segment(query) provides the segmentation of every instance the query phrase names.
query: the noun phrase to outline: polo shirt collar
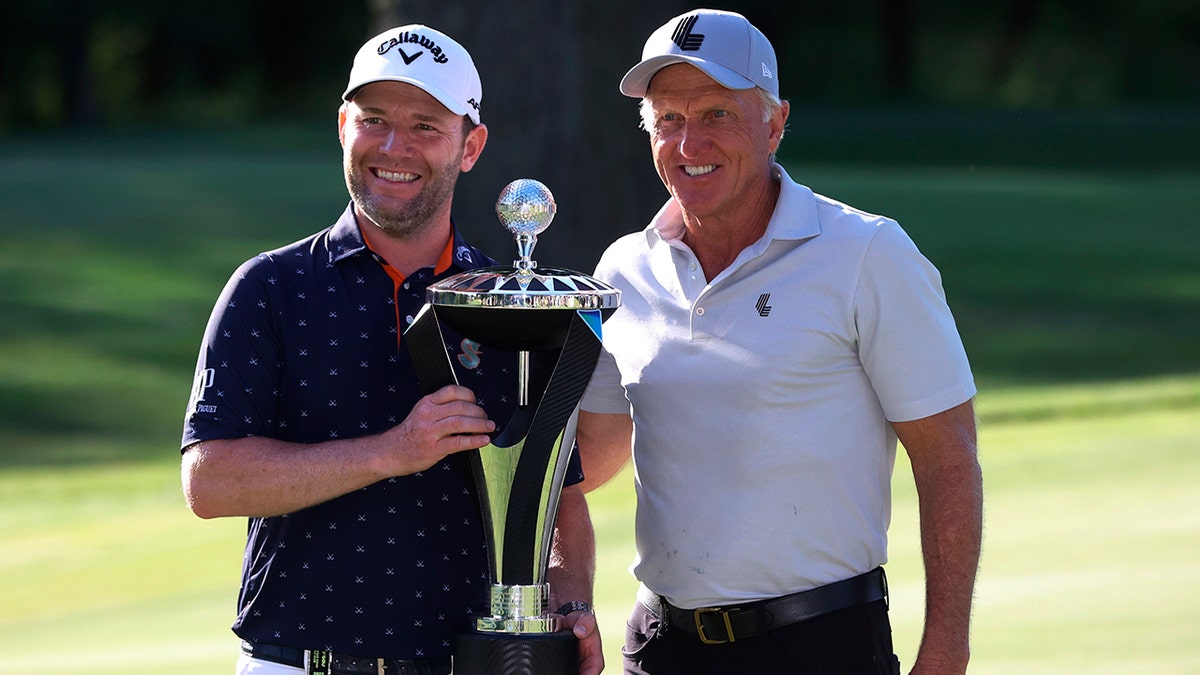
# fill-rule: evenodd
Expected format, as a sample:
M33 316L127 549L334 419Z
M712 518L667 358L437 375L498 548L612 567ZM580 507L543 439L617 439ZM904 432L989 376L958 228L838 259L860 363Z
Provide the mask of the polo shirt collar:
M443 256L443 261L439 261L437 272L443 271L442 265L444 261L449 263L450 269L456 272L471 270L493 265L495 261L490 258L477 248L467 243L462 237L452 217L453 245L452 251L448 251L448 256Z
M815 196L811 189L793 181L784 168L777 163L772 166L772 177L780 182L781 190L774 210L762 240L798 240L811 238L820 235L820 227ZM651 221L645 232L648 244L652 245L657 241L671 242L682 238L684 231L681 207L675 199L670 198Z
M812 190L795 182L781 165L775 163L772 169L772 176L781 183L781 190L764 238L778 240L800 240L814 237L820 235L820 226L816 199Z
M358 254L370 251L358 225L352 203L350 203L336 222L331 228L329 236L329 254L331 263L335 263ZM456 271L464 271L495 264L486 255L463 239L452 218L453 243L444 251L435 268L435 273L440 274L448 270Z
M359 228L354 214L353 203L350 203L330 230L329 239L329 254L331 263L335 263L368 250L365 240Z

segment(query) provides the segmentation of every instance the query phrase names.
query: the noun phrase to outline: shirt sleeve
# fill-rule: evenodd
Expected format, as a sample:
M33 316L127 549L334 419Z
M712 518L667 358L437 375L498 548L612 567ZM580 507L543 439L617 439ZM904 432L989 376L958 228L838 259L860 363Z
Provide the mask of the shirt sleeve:
M580 410L594 413L617 414L631 414L631 408L622 383L621 375L614 356L603 346L588 386L580 403ZM609 283L617 284L616 277L621 260L628 260L619 250L626 240L622 238L609 247L601 257L594 272L594 276ZM604 332L602 327L601 331L602 337Z
M277 417L277 400L281 347L277 322L272 309L275 303L272 296L278 278L273 261L264 255L244 263L232 276L216 302L208 323L198 356L194 385L185 417L182 447L204 440L273 435Z
M619 370L613 356L606 350L602 349L596 367L580 404L580 409L591 413L622 414L630 414L630 406L623 387Z
M889 421L909 421L936 414L969 400L976 391L967 356L946 299L939 272L919 251L907 234L894 222L880 227L867 249L854 299L854 314L859 336L860 359Z

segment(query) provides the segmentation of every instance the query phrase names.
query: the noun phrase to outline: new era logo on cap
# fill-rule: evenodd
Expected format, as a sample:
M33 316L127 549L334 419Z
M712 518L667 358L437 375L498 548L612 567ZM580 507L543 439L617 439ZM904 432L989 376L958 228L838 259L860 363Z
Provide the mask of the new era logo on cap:
M620 83L620 92L633 97L644 97L652 77L662 68L677 63L690 63L723 86L732 89L747 89L758 86L778 97L777 64L774 50L767 38L742 15L721 10L699 9L677 16L652 33L643 49L641 62L628 71Z

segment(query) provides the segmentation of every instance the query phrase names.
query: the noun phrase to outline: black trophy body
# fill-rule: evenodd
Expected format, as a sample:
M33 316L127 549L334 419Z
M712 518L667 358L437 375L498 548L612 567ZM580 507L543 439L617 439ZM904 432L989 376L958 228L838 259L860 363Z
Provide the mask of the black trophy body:
M512 267L490 267L457 275L429 287L426 305L404 334L425 393L456 382L442 335L444 326L482 345L518 354L517 410L489 445L465 454L478 493L488 546L491 581L489 603L490 615L477 618L475 630L459 636L454 659L455 675L554 675L578 672L578 641L570 631L559 631L561 617L549 611L548 559L561 490L574 439L573 415L601 351L601 322L619 305L619 291L585 274L553 268L538 271L530 257L537 236L554 216L554 202L546 187L524 178L505 187L496 210L517 241L519 257Z

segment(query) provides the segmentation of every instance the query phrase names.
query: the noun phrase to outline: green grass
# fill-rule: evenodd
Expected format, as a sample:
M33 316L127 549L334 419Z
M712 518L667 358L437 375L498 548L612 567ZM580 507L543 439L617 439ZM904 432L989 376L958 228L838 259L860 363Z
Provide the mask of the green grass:
M1194 504L1196 486L1200 483L1200 455L1195 451L1200 409L1194 408L1102 417L1084 422L1057 420L996 428L983 439L1012 456L988 457L984 464L989 473L988 527L976 629L978 662L990 672L1078 672L1085 654L1088 672L1195 672L1200 666L1200 635L1195 619L1195 602L1200 596L1200 582L1192 577L1200 550L1200 518Z
M1194 578L1200 549L1200 512L1192 504L1200 475L1200 166L1151 123L1140 152L1136 123L1080 129L1049 124L1015 135L1015 150L984 119L901 125L907 135L885 165L864 164L860 158L895 120L829 120L817 132L797 124L789 139L798 156L784 160L795 179L862 208L896 216L940 269L981 386L981 447L987 493L985 548L977 596L972 673L1180 673L1200 671L1200 583ZM109 136L67 135L0 141L0 520L0 673L230 672L237 643L227 628L233 617L245 524L239 520L199 521L186 510L179 489L177 444L196 346L214 298L234 266L260 250L298 238L339 213L345 200L333 138L291 128L262 131L129 133ZM632 557L632 492L628 471L590 500L599 543L598 609L612 673L635 584L626 569ZM919 638L922 599L914 497L904 461L897 465L890 571L897 651L910 664ZM1055 139L1075 155L1091 132L1119 140L1120 147L1084 152L1093 162L1051 161ZM852 137L860 140L841 161L829 149ZM1175 114L1168 131L1196 128ZM1025 167L1012 159L1036 154Z
M1200 482L1200 377L1110 383L1104 387L1013 389L980 396L981 446L987 493L985 549L977 594L972 673L1191 673L1200 667L1200 643L1194 608L1200 597L1200 580L1193 575L1200 550L1200 511L1194 507L1195 488ZM0 610L0 672L74 672L85 662L93 673L147 672L202 673L229 672L236 643L227 629L232 617L244 527L240 520L200 521L187 512L178 491L177 463L167 458L142 462L10 468L0 473L0 574L6 580ZM599 546L598 608L609 664L619 664L617 648L636 584L625 570L632 557L632 486L628 470L591 498ZM910 664L919 637L922 602L915 499L904 461L898 462L889 570L897 651Z

